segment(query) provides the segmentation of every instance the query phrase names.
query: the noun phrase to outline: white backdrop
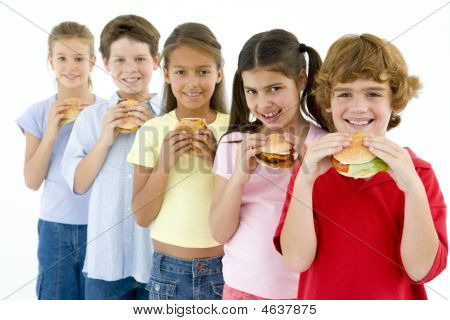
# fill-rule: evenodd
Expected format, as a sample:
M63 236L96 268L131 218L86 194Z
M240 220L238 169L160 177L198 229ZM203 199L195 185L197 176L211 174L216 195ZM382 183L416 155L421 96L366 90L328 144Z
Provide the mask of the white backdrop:
M322 1L229 1L225 3L208 0L178 1L174 0L148 1L25 1L1 0L0 5L0 20L2 37L0 89L2 93L2 113L4 132L0 136L2 150L0 158L1 179L0 190L3 208L0 223L0 298L19 299L35 299L34 289L37 272L37 223L40 193L27 190L23 181L24 138L13 121L31 104L55 93L54 79L46 61L48 33L54 25L64 20L72 20L88 25L96 38L96 49L101 29L106 22L118 15L131 13L141 15L148 19L155 25L162 35L160 47L176 25L190 21L201 22L209 26L222 44L225 58L225 76L229 96L238 53L245 41L255 33L275 28L283 28L296 34L301 41L317 49L323 58L332 42L344 34L369 32L392 41L402 52L410 68L410 72L419 76L423 84L420 96L412 101L404 112L402 124L388 134L389 138L404 146L410 146L418 155L432 163L439 179L446 200L450 203L450 168L448 164L450 128L450 101L448 75L450 71L450 4L440 0L430 0L417 3L380 0L364 2L359 0ZM428 284L427 289L430 299L448 299L450 295L449 271L445 270L439 277ZM114 87L107 73L102 71L103 66L100 62L93 72L94 92L108 99ZM159 91L162 87L162 78L159 72L153 79L150 89ZM101 56L97 53L98 62Z

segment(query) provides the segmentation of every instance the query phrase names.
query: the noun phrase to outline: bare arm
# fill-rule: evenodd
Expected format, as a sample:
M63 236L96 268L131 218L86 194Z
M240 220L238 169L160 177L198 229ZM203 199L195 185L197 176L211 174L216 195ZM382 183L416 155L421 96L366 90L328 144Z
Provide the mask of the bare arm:
M161 209L167 184L168 173L160 169L154 169L136 165L135 166L134 170L133 199L132 206L137 224L143 227L147 227L156 217Z
M404 223L400 250L402 261L406 271L411 279L415 281L419 281L427 275L433 264L438 249L439 241L433 222L426 194L422 183L420 180L416 192L405 193L405 202Z
M215 184L211 209L209 219L210 226L212 234L215 240L222 244L228 242L234 234L239 225L240 217L240 209L244 185L240 184L239 182L232 178L229 180L215 174Z
M170 172L180 155L191 150L192 146L192 139L188 134L176 131L171 131L164 139L163 145L155 168L151 168L135 165L134 173L133 192L133 199L132 206L136 221L141 227L147 227L157 216L161 208L164 198L165 191L167 186L167 180Z
M229 180L217 175L215 177L215 186L209 218L210 228L214 239L220 243L223 244L229 241L236 231L239 225L240 217L240 212L243 190L251 175L255 170L257 165L255 155L260 153L260 148L265 142L265 136L261 134L249 134L240 144L236 156L235 165L233 173ZM228 159L223 160L228 162Z
M81 160L77 167L75 172L74 183L74 192L78 194L82 194L86 192L90 187L96 178L101 169L102 168L110 147L99 140L92 150Z
M59 122L65 118L64 111L68 109L68 105L60 101L55 101L49 111L47 126L43 136L42 140L27 132L25 132L26 142L26 146L24 170L25 185L32 190L38 190L43 181L46 177L51 157L51 153L55 142L58 138L60 130Z
M298 272L302 272L308 269L314 260L317 247L317 240L314 225L314 221L312 207L312 194L313 184L309 183L301 183L303 177L299 174L295 181L292 198L289 207L280 237L280 243L284 259L290 268Z
M42 140L27 132L25 133L26 141L25 161L24 168L24 173L25 183L27 187L33 190L38 190L41 185L47 174L53 146L54 143L55 142L47 139Z

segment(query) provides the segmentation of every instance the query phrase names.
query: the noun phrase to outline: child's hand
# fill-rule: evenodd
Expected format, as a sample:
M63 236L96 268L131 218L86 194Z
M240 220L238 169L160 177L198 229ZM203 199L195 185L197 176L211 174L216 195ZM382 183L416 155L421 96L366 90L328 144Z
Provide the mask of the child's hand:
M129 107L128 116L133 116L133 122L140 126L141 126L148 120L154 117L149 107L143 105L139 105L137 106Z
M332 133L323 137L312 144L307 149L301 165L299 175L302 175L302 180L312 183L321 175L323 174L331 167L330 156L340 151L345 147L350 145L351 140L348 134L338 133Z
M99 141L103 143L109 147L113 144L118 135L118 131L114 129L124 123L123 118L127 116L128 112L128 108L119 103L109 108L109 109L105 114L103 120L101 137L100 137Z
M251 174L256 170L257 164L255 157L255 155L261 152L260 148L265 145L266 137L264 134L247 134L244 140L241 142L237 152L234 173L233 171L232 179L240 185L246 184L250 178Z
M210 169L212 168L216 152L217 146L217 142L214 135L210 129L201 129L196 132L193 142L193 146L197 148L192 150L193 156L196 156L201 159L203 159Z
M304 140L302 140L299 136L289 133L284 133L283 136L284 139L288 142L292 144L293 144L293 148L297 153L300 159L304 159L303 158L306 152L306 145L304 144Z
M56 100L53 103L49 111L48 118L47 126L44 134L44 138L54 142L58 138L60 130L60 121L65 118L64 111L69 109L69 105L63 101Z
M417 190L417 186L422 183L416 171L408 151L389 140L384 137L376 136L372 136L365 139L364 145L368 147L370 152L387 163L389 167L388 172L397 185L399 189L406 193L409 191Z
M165 171L167 173L173 168L176 162L181 155L188 152L192 151L192 144L193 140L191 135L183 131L173 130L168 133L163 142L158 160L157 167L162 167Z

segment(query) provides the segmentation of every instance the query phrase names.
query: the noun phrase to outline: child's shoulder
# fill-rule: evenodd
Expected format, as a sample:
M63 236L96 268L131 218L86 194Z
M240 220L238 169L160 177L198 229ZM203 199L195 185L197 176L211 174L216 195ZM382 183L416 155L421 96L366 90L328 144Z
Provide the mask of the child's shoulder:
M44 113L48 111L51 107L53 103L56 99L56 97L57 96L53 95L52 96L40 101L36 102L32 104L27 108L25 112L28 113Z
M178 121L176 116L175 111L171 111L160 116L157 116L152 118L148 120L140 127L144 129L145 130L146 129L161 130L165 129L172 130L176 125Z
M226 134L221 138L220 143L230 143L234 142L236 143L242 141L245 137L246 135L247 134L239 131L234 131Z

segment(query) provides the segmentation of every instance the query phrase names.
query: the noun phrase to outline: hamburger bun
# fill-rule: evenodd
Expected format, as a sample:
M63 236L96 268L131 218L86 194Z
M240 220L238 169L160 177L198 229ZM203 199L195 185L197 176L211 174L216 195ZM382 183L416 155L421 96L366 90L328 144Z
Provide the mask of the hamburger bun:
M128 116L122 119L122 120L126 121L115 129L120 133L124 134L128 134L137 130L140 126L132 120L136 118L133 116ZM139 105L139 101L138 101L134 99L126 99L122 101L121 100L120 104L127 107L133 107Z
M194 136L197 131L203 129L207 129L207 124L204 118L184 118L179 121L177 125L176 130L183 131L185 131L193 136ZM198 148L194 146L193 149L194 153L200 152L202 151Z
M261 147L261 152L255 156L258 163L273 168L280 169L285 168L289 168L295 165L295 162L293 145L285 140L282 135L275 133L267 136L266 144Z
M193 135L194 135L196 131L203 129L207 129L207 125L205 119L201 118L182 118L178 123L176 129L181 131L185 131Z
M69 108L63 112L62 112L65 116L65 118L60 121L60 126L62 126L69 123L74 122L82 110L78 108L80 104L80 99L76 98L68 98L64 100L64 103L68 104Z
M341 174L348 177L359 178L369 178L379 172L386 171L388 168L387 164L382 160L373 155L363 143L365 138L370 135L359 132L356 132L351 135L351 144L347 147L332 156L331 161L334 168Z

